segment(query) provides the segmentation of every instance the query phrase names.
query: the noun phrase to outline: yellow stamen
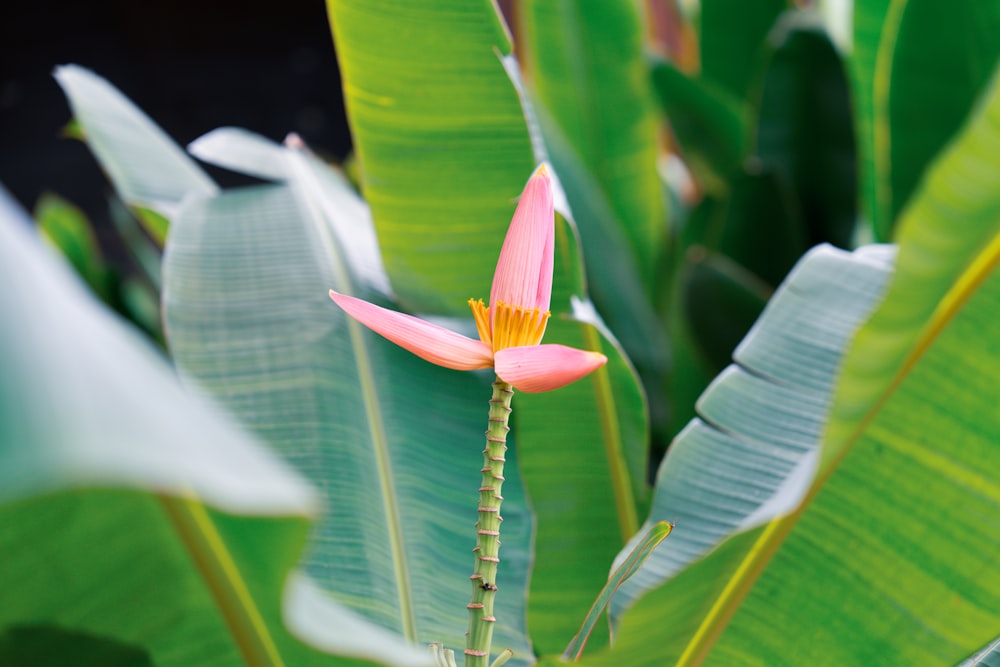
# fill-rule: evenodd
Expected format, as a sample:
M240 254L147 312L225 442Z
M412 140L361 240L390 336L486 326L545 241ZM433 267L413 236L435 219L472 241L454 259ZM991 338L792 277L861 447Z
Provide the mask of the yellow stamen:
M492 339L489 322L489 317L488 310L481 298L477 300L470 298L468 304L472 310L480 340L488 345L492 346Z
M541 341L551 312L536 309L526 309L499 302L494 305L493 321L490 327L489 311L482 300L470 299L468 303L473 313L480 339L485 343L492 346L494 352L511 347L536 345Z

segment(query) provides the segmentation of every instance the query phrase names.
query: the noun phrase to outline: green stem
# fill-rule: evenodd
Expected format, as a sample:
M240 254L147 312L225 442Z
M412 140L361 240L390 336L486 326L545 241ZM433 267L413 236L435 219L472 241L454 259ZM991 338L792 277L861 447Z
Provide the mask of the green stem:
M499 561L500 531L503 475L511 400L514 392L511 386L498 377L493 384L493 395L491 399L481 482L479 490L479 501L474 572L470 578L472 583L472 600L467 606L469 610L469 626L465 656L465 667L488 667L494 625L496 620L493 614L494 600L497 590L497 572Z

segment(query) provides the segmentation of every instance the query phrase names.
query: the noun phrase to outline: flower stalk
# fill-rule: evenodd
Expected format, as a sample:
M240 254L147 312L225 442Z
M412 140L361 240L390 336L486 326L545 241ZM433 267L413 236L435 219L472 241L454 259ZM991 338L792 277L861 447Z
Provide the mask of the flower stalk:
M494 601L498 589L497 576L499 558L502 493L509 416L511 412L512 386L498 377L493 384L493 393L490 403L489 416L479 496L476 546L473 551L475 555L474 571L470 578L472 585L472 599L468 605L469 617L465 663L466 667L488 667L493 631L496 620L494 613Z

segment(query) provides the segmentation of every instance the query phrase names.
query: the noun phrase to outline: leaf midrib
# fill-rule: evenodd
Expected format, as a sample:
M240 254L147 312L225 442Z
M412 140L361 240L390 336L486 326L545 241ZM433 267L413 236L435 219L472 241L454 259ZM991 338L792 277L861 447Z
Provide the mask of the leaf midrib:
M284 667L285 663L231 554L204 507L197 500L158 494L157 498L174 527L210 591L241 655L249 667Z
M412 643L417 641L416 614L406 556L398 498L391 462L391 456L376 386L375 375L361 325L352 318L345 316L358 374L367 425L370 433L389 541L403 636ZM355 287L346 268L345 259L340 252L329 225L311 197L307 195L300 198L329 258L339 292L356 297ZM293 155L290 160L292 169L298 172L301 178L292 181L304 182L318 192L314 176L301 155Z

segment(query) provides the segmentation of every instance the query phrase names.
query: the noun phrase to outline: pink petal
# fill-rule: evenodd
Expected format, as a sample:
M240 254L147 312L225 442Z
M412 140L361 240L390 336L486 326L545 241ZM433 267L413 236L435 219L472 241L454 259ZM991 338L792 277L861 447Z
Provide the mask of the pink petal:
M495 367L497 375L520 391L532 393L554 390L580 379L606 363L608 359L602 354L559 345L544 345L506 348L495 353Z
M379 307L360 299L340 294L330 290L330 298L348 314L365 326L414 354L434 364L456 370L471 370L492 367L492 349L479 340L475 340L409 315Z
M522 194L503 244L497 264L490 295L491 315L494 304L501 301L514 306L530 309L537 308L543 311L549 310L551 296L554 247L554 212L552 187L547 167L543 163L531 177Z

